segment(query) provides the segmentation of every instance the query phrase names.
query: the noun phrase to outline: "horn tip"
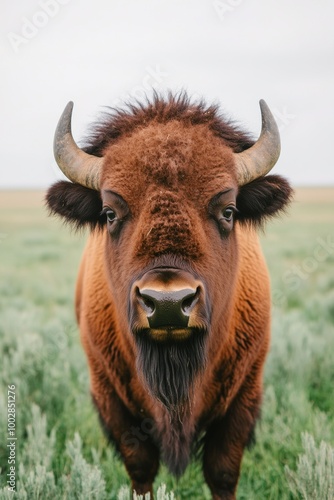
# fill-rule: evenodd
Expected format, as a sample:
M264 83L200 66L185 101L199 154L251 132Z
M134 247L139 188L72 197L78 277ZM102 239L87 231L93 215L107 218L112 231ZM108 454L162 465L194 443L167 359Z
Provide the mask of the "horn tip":
M268 110L269 110L269 107L264 99L260 99L259 103L261 111Z
M74 104L73 101L69 101L66 105L62 113L60 120L64 119L64 116L67 120L71 117L72 113Z
M270 133L275 136L276 141L278 144L278 148L280 144L280 136L278 127L274 116L272 112L267 104L265 100L261 99L259 102L261 110L262 120L262 129L265 130L265 129Z
M55 158L58 164L61 153L60 143L61 145L64 137L67 133L71 133L71 120L73 108L74 104L73 101L69 101L65 107L63 112L59 120L55 133L53 146Z
M70 113L71 115L74 106L74 102L73 101L69 101L65 107L64 110L63 114L67 114Z

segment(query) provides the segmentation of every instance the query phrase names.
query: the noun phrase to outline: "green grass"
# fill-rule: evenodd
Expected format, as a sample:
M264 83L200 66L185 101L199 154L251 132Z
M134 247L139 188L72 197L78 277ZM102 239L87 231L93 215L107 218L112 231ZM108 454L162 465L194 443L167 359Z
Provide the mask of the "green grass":
M73 294L76 276L85 236L73 233L59 222L48 217L40 202L41 193L0 193L0 348L1 354L0 379L0 498L37 499L107 499L128 498L122 485L129 485L129 479L122 464L107 444L90 401L88 372L74 317ZM257 428L256 445L245 453L238 491L238 500L305 498L319 500L333 498L329 476L333 470L334 416L334 190L302 190L288 216L267 226L266 234L261 236L271 275L274 307L271 351L266 364L264 401L261 421ZM178 483L162 467L155 483L155 490L162 483L180 499L210 499L209 491L203 480L200 465L192 464ZM16 476L18 493L13 495L5 489L8 470L7 425L7 385L16 385ZM318 247L326 241L328 247Z

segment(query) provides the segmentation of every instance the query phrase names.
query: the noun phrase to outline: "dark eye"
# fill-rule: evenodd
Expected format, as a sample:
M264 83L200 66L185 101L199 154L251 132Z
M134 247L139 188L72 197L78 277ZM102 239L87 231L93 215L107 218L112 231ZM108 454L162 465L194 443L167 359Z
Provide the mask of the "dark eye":
M232 207L227 207L222 210L222 216L225 220L230 221L232 220L234 212L234 208Z
M116 214L112 209L108 208L109 209L105 209L104 212L106 215L108 222L110 223L114 222L117 218Z

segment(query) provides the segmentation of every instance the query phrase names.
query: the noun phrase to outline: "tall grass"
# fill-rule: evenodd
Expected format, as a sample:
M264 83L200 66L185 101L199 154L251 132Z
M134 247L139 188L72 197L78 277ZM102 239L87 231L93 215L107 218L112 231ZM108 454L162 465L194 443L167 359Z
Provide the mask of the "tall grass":
M90 402L88 372L73 313L73 290L85 235L75 235L57 221L49 219L34 195L0 193L0 347L1 355L0 378L0 499L125 499L129 493L129 480L123 465L112 448L108 446L99 426L96 414ZM257 427L255 447L245 453L237 499L266 499L281 500L297 498L329 500L333 498L334 399L334 264L334 191L324 190L312 195L312 201L303 198L292 207L289 217L271 224L261 238L271 273L274 305L271 351L266 364L264 401L261 421ZM190 499L211 498L204 482L200 464L193 463L178 482L162 466L155 483L155 491L164 498ZM9 469L7 441L7 387L12 384L16 386L17 491L14 495L5 488ZM327 251L317 252L320 239L327 244Z

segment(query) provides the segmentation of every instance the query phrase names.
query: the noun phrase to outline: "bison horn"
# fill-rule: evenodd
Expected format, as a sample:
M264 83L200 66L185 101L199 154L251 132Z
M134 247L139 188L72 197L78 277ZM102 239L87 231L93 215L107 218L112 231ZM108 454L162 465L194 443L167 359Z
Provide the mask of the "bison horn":
M262 128L260 136L256 143L248 149L240 153L236 154L237 176L239 186L244 185L259 177L267 174L273 167L279 158L280 152L280 139L278 127L274 118L269 108L264 100L260 100L260 104L262 119Z
M72 136L71 127L71 121L73 106L73 102L69 102L65 108L61 116L57 126L54 138L54 156L59 167L66 177L73 182L95 190L99 190L99 183L101 167L103 158L87 154L77 146Z

